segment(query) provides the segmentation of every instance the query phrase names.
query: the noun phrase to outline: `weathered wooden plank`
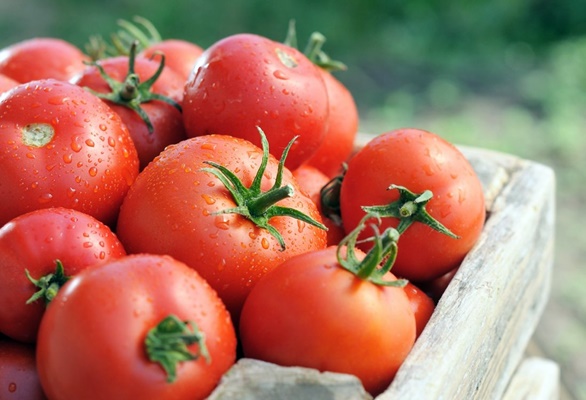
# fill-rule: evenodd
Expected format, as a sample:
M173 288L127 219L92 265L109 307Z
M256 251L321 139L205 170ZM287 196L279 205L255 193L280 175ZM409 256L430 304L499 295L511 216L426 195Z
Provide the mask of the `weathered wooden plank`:
M553 260L555 179L551 169L539 164L517 159L514 164L507 166L511 178L493 200L485 229L475 248L471 251L441 299L432 318L388 390L377 398L380 400L422 398L429 399L496 399L501 397L541 316L549 295Z
M513 377L508 387L502 400L556 400L559 398L560 384L560 367L554 362L548 359L537 357L529 357L523 361Z

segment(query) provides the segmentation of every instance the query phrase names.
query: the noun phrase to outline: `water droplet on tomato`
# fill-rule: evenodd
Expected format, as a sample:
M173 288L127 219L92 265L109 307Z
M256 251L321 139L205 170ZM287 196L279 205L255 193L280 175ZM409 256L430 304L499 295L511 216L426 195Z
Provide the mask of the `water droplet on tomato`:
M203 150L207 150L214 151L216 147L216 144L207 142L201 145L201 149Z
M70 146L73 151L76 152L77 152L81 151L82 147L80 144L75 141L73 142L72 142Z
M112 137L108 137L107 142L109 146L114 147L116 146L116 142L114 138Z
M49 104L54 105L60 105L64 103L65 99L65 98L58 96L55 96L51 97L47 100Z
M204 200L207 203L205 204L211 205L215 203L216 201L217 200L213 197L205 193L201 195Z
M229 229L229 221L225 215L219 215L215 217L214 224L218 229L227 230Z
M281 70L278 70L278 69L273 72L274 77L281 80L288 80L289 78L287 74Z
M12 393L13 393L17 390L17 386L16 383L12 382L8 385L8 391Z
M95 177L97 175L98 171L99 170L95 167L91 167L88 172L91 177Z
M300 233L302 233L306 226L306 223L302 221L298 220L297 221L297 225L299 234Z
M218 263L217 268L217 270L220 272L224 270L227 264L226 260L224 259L223 259Z
M428 176L432 176L434 173L433 167L429 164L426 164L422 166L424 173Z
M106 127L108 126L104 124L99 124L99 128L101 131L105 131L109 128Z
M64 163L68 164L72 162L73 158L73 155L71 154L65 154L64 153L63 158Z
M89 248L93 247L93 243L88 241L89 242L85 242L81 245L85 248Z
M86 138L85 143L88 147L93 147L95 146L95 142L91 139L87 139Z
M28 153L27 152L26 157L30 159L34 159L36 158L34 154L32 153Z
M50 193L45 193L38 197L38 201L40 204L44 204L48 203L53 199L53 195Z
M266 250L267 249L269 248L269 243L267 239L263 237L261 240L261 244L262 248Z

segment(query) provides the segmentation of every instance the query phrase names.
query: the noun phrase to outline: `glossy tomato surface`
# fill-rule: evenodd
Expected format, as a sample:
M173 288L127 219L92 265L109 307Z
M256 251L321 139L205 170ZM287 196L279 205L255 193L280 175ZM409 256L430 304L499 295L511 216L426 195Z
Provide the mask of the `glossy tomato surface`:
M22 342L35 342L38 327L46 306L44 297L27 304L27 302L39 289L27 278L26 271L36 280L56 272L56 261L61 262L66 276L71 276L86 268L95 264L124 256L126 252L117 238L108 227L93 217L75 210L62 208L46 208L20 215L3 226L0 230L0 281L5 283L0 294L0 332Z
M257 127L263 129L271 144L271 151L278 159L293 137L300 136L293 145L287 159L287 167L294 169L311 156L322 142L325 136L328 113L328 100L326 88L320 70L305 55L293 48L258 35L238 34L220 40L207 48L199 58L186 84L184 96L184 119L188 137L210 134L227 134L243 138L260 146Z
M0 73L5 75L21 83L50 78L64 81L68 80L77 73L85 68L84 61L88 61L88 57L78 48L71 43L59 38L47 37L40 37L25 40L15 43L0 50Z
M40 380L47 395L52 399L116 400L129 399L155 400L166 399L203 399L211 392L227 369L234 363L236 355L236 340L234 328L227 311L215 292L194 270L168 256L136 255L126 257L85 270L70 280L50 305L41 323L37 345L37 363ZM145 338L148 332L171 314L183 321L192 321L204 335L204 343L209 353L209 359L200 355L201 348L196 342L186 347L197 358L177 363L175 382L167 382L168 376L160 364L149 359L145 350Z
M125 124L102 100L76 85L51 79L46 79L19 85L0 96L0 167L2 177L0 184L0 197L4 201L0 211L0 225L21 214L40 208L57 207L73 208L91 215L108 225L114 224L122 200L138 173L139 162L135 147Z
M179 74L185 83L192 71L197 59L204 51L199 45L189 41L178 39L166 39L149 45L138 54L148 58L160 62L161 58L161 54L165 56L165 66Z
M344 226L347 232L355 228L364 215L363 206L386 205L398 199L399 191L395 189L389 190L390 185L400 185L419 195L428 189L434 195L426 205L427 212L459 238L455 239L418 222L413 223L401 236L397 258L392 270L394 274L415 281L429 280L440 276L457 266L476 242L483 228L486 214L482 184L469 162L458 148L436 134L418 129L399 129L384 133L372 139L350 160L342 184L340 198L341 210ZM398 227L398 218L383 218L381 230L389 226Z
M286 248L282 250L277 240L265 229L260 228L242 215L220 212L236 206L234 198L218 178L201 169L208 166L203 161L212 161L223 165L234 172L241 180L244 186L250 186L259 168L262 157L261 149L245 140L223 135L208 135L189 139L169 147L143 170L130 190L122 206L116 232L129 253L143 252L169 254L197 270L218 292L232 314L236 319L243 302L250 290L262 276L286 259L296 254L326 246L326 232L311 225L290 217L277 216L270 219L270 223L283 237ZM319 213L313 201L302 192L289 171L283 170L283 185L292 184L294 195L279 202L283 206L294 208L320 221ZM272 187L277 173L278 161L271 155L260 187L265 191Z
M47 400L39 381L36 365L35 347L29 344L25 344L0 336L0 399L7 400Z
M355 375L361 380L366 390L375 396L386 389L413 346L416 334L414 317L408 298L401 287L381 286L360 278L339 265L336 255L337 247L331 246L324 250L304 253L288 260L261 279L251 292L243 307L239 329L244 356L288 366L301 366ZM389 273L388 280L395 278Z

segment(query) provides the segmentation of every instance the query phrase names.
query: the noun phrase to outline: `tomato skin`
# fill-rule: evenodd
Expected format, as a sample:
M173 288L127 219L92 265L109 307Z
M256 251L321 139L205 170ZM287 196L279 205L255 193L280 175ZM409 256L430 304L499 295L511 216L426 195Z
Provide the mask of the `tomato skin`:
M101 261L123 257L126 253L121 243L108 227L89 215L74 210L62 208L48 208L33 211L19 216L9 222L0 229L0 281L5 282L3 289L0 293L0 332L16 340L27 342L35 342L40 321L45 310L45 305L42 299L29 304L25 303L37 290L24 273L26 269L36 279L55 272L57 259L61 261L64 267L65 275L70 276Z
M19 82L18 82L11 78L3 74L0 74L0 94L13 88L14 87L18 86Z
M334 76L328 71L322 70L322 73L328 94L329 102L329 116L326 134L322 143L317 150L306 162L309 165L316 167L330 178L332 178L342 173L342 164L348 160L354 148L354 144L358 130L359 116L357 107L351 92Z
M236 214L212 214L236 206L232 196L216 177L202 170L205 160L214 161L235 172L245 186L249 187L261 163L262 151L250 142L230 136L220 135L208 135L200 137L192 138L168 147L148 166L143 170L131 188L122 206L117 227L117 234L129 253L143 252L168 254L197 270L218 293L236 320L245 298L258 279L287 258L301 252L326 247L326 232L313 226L288 217L274 217L269 221L282 235L286 244L286 250L282 251L277 240L266 230L259 228L246 218ZM313 201L303 194L290 172L285 168L283 174L283 185L290 183L295 189L294 196L280 201L279 205L295 208L319 221L320 217ZM271 155L263 181L261 190L266 191L273 185L278 163Z
M288 366L304 366L321 370L353 374L360 378L366 390L374 396L386 389L403 361L412 348L415 338L415 325L413 313L405 292L400 287L383 287L361 279L338 265L335 245L323 250L305 253L288 260L261 279L251 292L243 307L239 330L244 356ZM389 273L389 279L394 279L393 275Z
M327 233L327 245L337 245L345 235L344 227L328 217L321 211L321 189L331 180L324 173L315 167L308 164L304 164L293 171L293 175L300 186L316 205L322 219L322 223L328 228Z
M13 79L20 83L49 78L66 81L85 68L84 61L88 61L88 57L73 44L58 38L46 37L28 39L15 43L0 50L0 73Z
M122 200L138 173L138 156L127 128L116 113L97 97L76 85L52 79L46 79L20 85L4 93L0 101L0 135L3 139L0 143L0 169L3 175L0 184L0 196L4 203L0 211L0 224L4 224L19 215L39 208L58 207L72 208L89 214L109 225L114 223ZM23 137L28 126L42 126L53 131L53 137L43 144L25 141ZM28 134L29 140L35 136Z
M166 39L150 45L138 54L154 60L160 63L161 57L159 53L165 54L165 66L179 74L185 83L192 71L197 59L204 51L199 45L191 42L179 39Z
M416 325L416 337L418 338L430 319L435 309L435 304L431 297L428 296L422 289L410 282L408 282L404 288L411 305L415 317Z
M0 336L0 399L7 400L47 400L39 381L36 366L35 348L31 345L25 344Z
M37 348L37 361L39 376L44 389L50 399L177 399L203 399L212 391L223 374L236 360L236 336L229 315L217 295L195 271L168 256L146 255L135 255L126 257L85 270L66 283L48 308L40 327ZM204 334L211 360L209 365L203 357L177 364L177 380L169 385L165 372L160 365L149 360L145 352L144 341L147 332L169 314L174 314L183 321L193 320ZM198 344L187 346L191 352L198 352Z
M283 150L293 137L299 136L291 148L285 165L293 170L311 156L322 142L325 136L328 113L328 97L320 70L304 55L296 49L257 35L247 34L237 34L225 38L208 47L198 59L185 86L183 109L184 122L189 137L211 134L227 134L241 137L260 146L257 127L264 130L271 145L271 152L279 159ZM283 54L295 63L295 67L287 66L278 55Z
M401 235L397 259L393 267L393 274L415 282L426 281L440 276L459 265L465 256L477 241L484 225L486 211L482 185L469 162L455 146L433 133L418 129L398 129L376 136L351 158L341 188L340 201L343 223L347 233L355 228L365 214L360 206L383 205L398 199L398 190L386 190L392 184L403 186L415 193L422 193L429 189L433 194L426 207L429 214L461 238L455 239L436 231L424 224L414 223ZM389 226L397 227L398 219L383 218L381 230Z
M180 111L169 103L157 100L143 103L141 105L153 125L153 132L149 132L147 125L135 111L123 105L117 104L106 100L107 104L119 115L128 128L138 153L141 170L168 145L179 142L187 137L184 129L182 116ZM164 69L151 88L152 92L165 96L181 104L183 93L184 79L170 69ZM87 87L101 93L110 93L111 89L101 76L96 66L90 66L70 80L73 84L83 87ZM123 82L128 73L129 59L125 56L121 56L99 60L100 64L108 75L116 81ZM140 57L135 57L134 70L141 82L146 81L154 75L159 66L159 62Z

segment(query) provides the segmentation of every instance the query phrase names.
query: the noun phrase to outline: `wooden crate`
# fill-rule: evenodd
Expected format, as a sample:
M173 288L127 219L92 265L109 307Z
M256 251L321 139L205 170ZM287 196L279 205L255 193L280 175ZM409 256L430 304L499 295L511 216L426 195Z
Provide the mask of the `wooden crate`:
M525 351L548 300L550 290L553 261L555 202L555 177L552 169L544 165L503 153L468 147L461 147L464 153L470 161L481 180L485 191L488 215L485 227L477 244L466 258L440 300L431 319L388 389L378 396L376 400L431 399L459 400L512 398L526 381L527 369L523 360ZM267 369L256 370L250 367L250 360L240 360L233 372L227 373L222 383L209 399L296 399L313 398L346 399L371 398L363 392L354 392L338 382L332 383L332 374L315 374L315 383L299 374L300 369L271 366ZM337 385L343 389L335 395L331 389L326 397L320 397L320 380L330 388ZM554 388L560 373L549 374L552 385L543 385L546 373L535 376L543 387ZM518 369L518 378L513 378Z

